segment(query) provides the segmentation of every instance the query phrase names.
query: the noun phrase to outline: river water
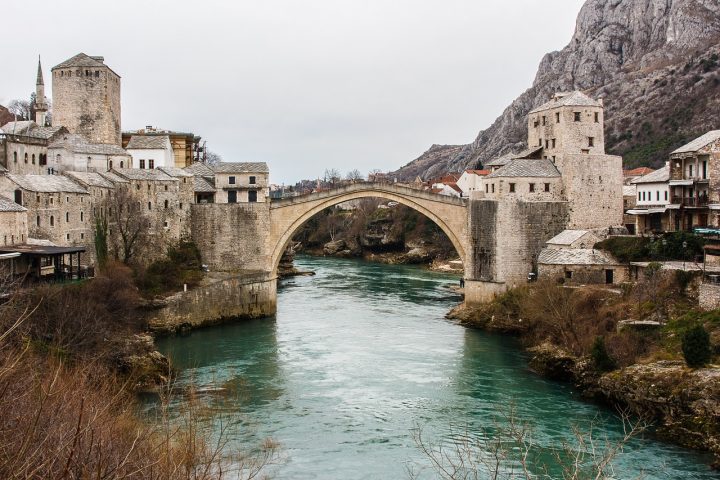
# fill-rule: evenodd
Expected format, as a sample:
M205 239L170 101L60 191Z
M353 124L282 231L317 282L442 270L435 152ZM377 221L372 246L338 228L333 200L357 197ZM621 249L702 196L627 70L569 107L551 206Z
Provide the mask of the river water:
M230 442L240 447L257 444L268 436L280 444L278 457L267 473L278 479L409 479L408 469L419 473L420 478L436 478L412 433L420 428L428 444L454 445L462 438L490 438L503 427L512 408L514 419L532 424L532 440L540 454L533 460L552 465L552 451L565 442L576 446L573 425L599 439L618 439L623 425L612 412L579 400L569 386L544 380L528 371L525 355L512 339L467 329L444 319L446 312L460 300L447 288L459 278L413 267L381 265L352 260L304 257L296 259L297 268L314 270L318 275L283 280L278 292L278 309L276 317L199 330L188 336L159 340L158 347L180 370L179 384L195 383L202 389L223 389L223 394L207 398L231 426ZM708 457L647 438L635 438L614 461L616 478L701 479L718 478L708 467ZM549 478L562 478L560 471L551 465Z

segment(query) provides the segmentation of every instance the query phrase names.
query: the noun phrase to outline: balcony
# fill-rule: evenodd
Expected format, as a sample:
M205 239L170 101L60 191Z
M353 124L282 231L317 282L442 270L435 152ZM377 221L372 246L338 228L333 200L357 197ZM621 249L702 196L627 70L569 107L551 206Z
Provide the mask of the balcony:
M707 196L699 197L683 197L673 196L671 203L675 205L680 205L686 207L708 207L708 200Z

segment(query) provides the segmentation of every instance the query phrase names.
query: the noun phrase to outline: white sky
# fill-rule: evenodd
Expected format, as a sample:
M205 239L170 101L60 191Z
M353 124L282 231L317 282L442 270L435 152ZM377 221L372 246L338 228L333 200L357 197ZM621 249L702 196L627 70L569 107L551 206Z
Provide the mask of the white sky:
M321 176L325 168L335 168L344 173L355 168L366 174L370 169L394 170L424 152L432 143L453 144L469 143L500 114L505 107L532 83L539 61L546 52L563 48L570 40L582 0L257 0L205 0L194 2L179 0L37 0L30 8L26 2L3 2L0 15L5 40L1 49L4 66L0 80L0 105L14 98L26 98L34 89L37 55L42 55L46 83L50 83L50 68L80 52L104 56L106 63L122 77L122 126L125 131L150 125L198 134L226 161L267 161L271 167L271 181L280 183ZM51 86L46 84L47 97L51 98Z

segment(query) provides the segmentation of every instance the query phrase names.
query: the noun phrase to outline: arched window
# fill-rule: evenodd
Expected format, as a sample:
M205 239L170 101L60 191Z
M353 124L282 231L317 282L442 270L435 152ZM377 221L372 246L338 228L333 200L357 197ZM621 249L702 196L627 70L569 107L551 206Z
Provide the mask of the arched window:
M121 160L120 163L120 167L121 169L124 168L124 161Z
M109 160L108 165L108 170L112 170L113 166L113 164L112 160Z
M36 158L35 154L32 154L31 160L33 165L35 165L36 159Z
M61 156L60 154L56 154L56 164L60 164L61 162Z
M25 153L24 158L24 163L27 164L28 162L28 155L29 154Z

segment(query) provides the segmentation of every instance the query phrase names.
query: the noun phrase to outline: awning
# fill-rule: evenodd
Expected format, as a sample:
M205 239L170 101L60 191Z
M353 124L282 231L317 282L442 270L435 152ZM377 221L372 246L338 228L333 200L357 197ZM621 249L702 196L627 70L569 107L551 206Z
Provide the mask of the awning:
M669 183L670 186L691 186L694 184L694 180L670 180Z
M641 209L632 209L627 211L626 213L632 215L643 215L659 213L663 213L668 209L665 207L653 207L655 208Z
M632 215L645 215L649 213L648 210L631 209L626 212L626 213Z
M54 246L21 244L21 245L6 246L0 247L0 252L5 252L22 253L40 255L59 255L77 253L81 253L86 251L86 247L66 247Z

